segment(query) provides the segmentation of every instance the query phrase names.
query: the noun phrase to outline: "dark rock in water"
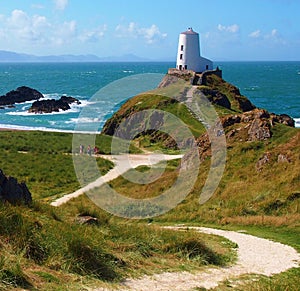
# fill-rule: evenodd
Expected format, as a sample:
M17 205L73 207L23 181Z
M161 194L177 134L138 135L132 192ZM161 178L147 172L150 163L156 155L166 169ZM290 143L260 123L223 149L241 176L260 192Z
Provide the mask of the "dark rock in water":
M78 105L82 103L76 98L69 96L61 96L60 100L63 102L65 102L69 104L76 103L77 103Z
M58 112L61 110L65 111L70 109L70 105L69 104L75 103L80 104L79 100L73 97L67 96L63 96L58 100L52 99L37 101L35 101L29 109L28 112L33 113L47 113Z
M0 168L0 200L5 201L7 201L12 204L30 204L32 201L32 196L25 183L18 183L17 179L13 177L6 177Z
M40 92L34 89L24 86L20 87L19 87L15 90L9 91L6 95L0 96L0 105L4 106L16 104L14 103L22 103L28 101L37 100L44 97Z

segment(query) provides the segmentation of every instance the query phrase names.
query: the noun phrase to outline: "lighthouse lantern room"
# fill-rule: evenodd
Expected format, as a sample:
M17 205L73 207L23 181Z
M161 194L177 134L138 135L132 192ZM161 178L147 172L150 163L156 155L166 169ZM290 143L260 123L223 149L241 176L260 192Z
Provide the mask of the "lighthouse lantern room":
M201 73L207 70L213 70L213 62L210 60L200 56L200 51L199 34L191 29L193 28L188 28L188 30L184 32L180 33L179 38L178 46L177 59L176 68L179 70L192 70L197 73Z

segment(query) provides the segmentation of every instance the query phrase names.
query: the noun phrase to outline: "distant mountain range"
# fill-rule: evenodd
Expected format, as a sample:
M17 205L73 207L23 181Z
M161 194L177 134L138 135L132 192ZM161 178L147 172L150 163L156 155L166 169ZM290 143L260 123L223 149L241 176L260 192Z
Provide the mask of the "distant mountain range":
M90 54L84 55L73 55L69 54L63 55L57 55L39 56L8 51L0 50L0 62L140 62L159 61L163 60L155 60L139 57L133 54L126 54L121 56L99 57L95 55Z

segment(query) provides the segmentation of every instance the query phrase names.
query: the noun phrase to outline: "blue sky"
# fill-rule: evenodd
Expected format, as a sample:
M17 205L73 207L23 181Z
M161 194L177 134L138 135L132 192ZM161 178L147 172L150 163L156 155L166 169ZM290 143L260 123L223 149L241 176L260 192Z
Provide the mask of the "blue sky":
M101 57L131 54L152 59L167 60L175 60L179 33L191 27L200 34L201 42L201 54L213 60L300 60L300 0L195 0L191 1L173 0L35 0L11 0L0 2L0 50L7 50L38 55L63 54L94 54Z

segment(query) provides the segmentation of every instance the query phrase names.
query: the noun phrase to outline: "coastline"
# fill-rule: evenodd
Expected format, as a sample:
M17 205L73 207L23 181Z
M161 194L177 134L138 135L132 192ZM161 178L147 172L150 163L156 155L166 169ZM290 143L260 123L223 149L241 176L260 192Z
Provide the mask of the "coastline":
M33 127L14 125L10 125L0 124L0 131L32 131L51 132L63 133L74 134L99 134L102 132L100 131L95 132L89 131L85 131L67 130L60 129L41 127Z
M35 131L52 132L65 133L74 134L74 133L78 134L82 133L83 134L99 134L102 132L100 131L84 131L68 130L52 128L40 127L32 127L28 126L12 125L0 124L0 131ZM300 128L300 118L293 118L295 121L295 128Z

